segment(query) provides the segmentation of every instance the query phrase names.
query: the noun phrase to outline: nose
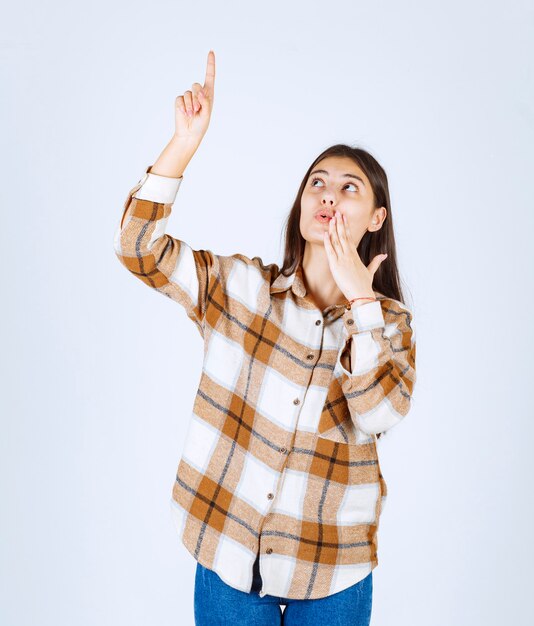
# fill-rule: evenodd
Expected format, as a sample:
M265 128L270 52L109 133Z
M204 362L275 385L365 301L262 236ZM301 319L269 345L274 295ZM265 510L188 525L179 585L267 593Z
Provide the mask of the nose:
M323 205L327 205L331 206L337 203L335 190L328 188L325 187L323 190L322 197L321 201Z

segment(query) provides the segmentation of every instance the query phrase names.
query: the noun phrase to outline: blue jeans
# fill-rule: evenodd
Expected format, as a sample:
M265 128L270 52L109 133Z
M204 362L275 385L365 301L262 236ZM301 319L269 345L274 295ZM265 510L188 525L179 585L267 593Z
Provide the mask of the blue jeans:
M214 571L204 567L197 560L194 594L194 617L196 626L282 626L369 626L371 617L372 601L372 571L360 581L344 590L323 598L311 599L295 599L272 596L268 594L260 598L258 593L262 584L257 557L253 567L253 580L251 592L247 593L229 586ZM283 613L280 604L285 605Z

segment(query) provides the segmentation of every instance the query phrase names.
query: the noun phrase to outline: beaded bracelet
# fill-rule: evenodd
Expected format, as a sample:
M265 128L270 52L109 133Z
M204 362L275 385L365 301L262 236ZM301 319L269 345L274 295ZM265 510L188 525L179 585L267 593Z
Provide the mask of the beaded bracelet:
M378 299L375 297L359 297L349 300L345 305L346 309L349 310L351 307L352 303L356 301L357 300L366 300L375 301Z

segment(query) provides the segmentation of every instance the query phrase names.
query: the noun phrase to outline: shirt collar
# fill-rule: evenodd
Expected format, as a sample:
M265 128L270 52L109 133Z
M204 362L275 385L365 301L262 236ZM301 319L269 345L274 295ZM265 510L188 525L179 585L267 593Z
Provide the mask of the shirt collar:
M296 296L304 297L307 292L304 283L302 272L302 266L300 261L297 267L292 274L285 276L281 272L271 285L270 292L273 293L277 293L291 288L293 292Z

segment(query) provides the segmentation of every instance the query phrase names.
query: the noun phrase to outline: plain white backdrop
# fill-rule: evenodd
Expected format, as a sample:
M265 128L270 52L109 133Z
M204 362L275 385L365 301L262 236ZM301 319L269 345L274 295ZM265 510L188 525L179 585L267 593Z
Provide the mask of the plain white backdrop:
M168 504L201 371L202 341L181 307L131 276L114 255L113 238L127 194L166 145L174 130L174 99L203 78L208 50L215 50L217 69L213 115L204 141L185 172L167 231L195 247L282 262L282 226L309 163L325 148L339 141L370 150L388 172L401 278L417 326L417 381L411 413L378 444L389 496L379 529L380 562L374 573L372 626L532 625L533 410L532 405L532 193L534 7L529 1L367 2L113 2L24 2L5 6L0 27L2 155L3 182L0 188L2 217L1 502L0 622L6 626L192 626L195 561L175 535Z

